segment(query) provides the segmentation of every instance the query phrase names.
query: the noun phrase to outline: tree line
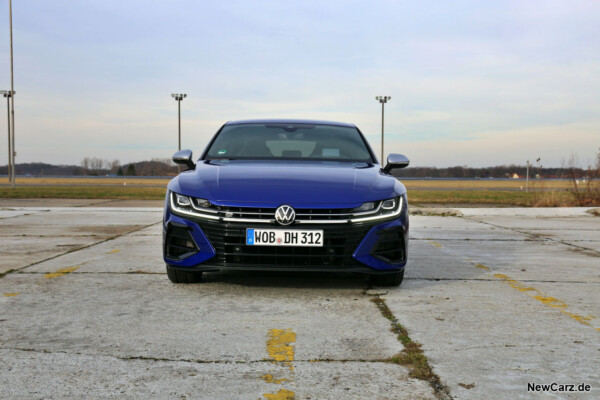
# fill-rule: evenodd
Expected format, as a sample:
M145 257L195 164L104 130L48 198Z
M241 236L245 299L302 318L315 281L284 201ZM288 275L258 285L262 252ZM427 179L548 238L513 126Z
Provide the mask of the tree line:
M146 161L122 164L117 160L108 160L92 157L86 157L77 165L55 165L44 163L24 163L16 165L16 174L21 175L44 176L68 176L72 175L79 176L172 176L177 175L177 166L168 158L156 158ZM511 165L477 168L466 166L456 166L443 168L433 167L410 166L404 169L393 170L393 174L400 178L478 178L482 179L489 178L513 178L515 174L520 177L525 177L527 173L527 165ZM544 167L538 163L529 166L529 178L584 178L590 175L590 169L585 169L573 167L549 168ZM0 175L7 175L7 166L1 166Z
M173 176L177 174L177 167L169 158L155 158L148 161L144 161L132 163L121 164L119 160L108 160L92 157L86 157L77 165L56 165L45 163L18 163L15 169L16 175L47 176ZM0 166L0 175L7 175L7 166Z

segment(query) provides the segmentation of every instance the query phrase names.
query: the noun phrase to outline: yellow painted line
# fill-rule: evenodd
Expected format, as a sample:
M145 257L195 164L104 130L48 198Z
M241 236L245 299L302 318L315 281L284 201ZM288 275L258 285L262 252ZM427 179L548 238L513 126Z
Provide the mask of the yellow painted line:
M478 264L474 267L481 269L488 270L490 270L490 268L482 264Z
M3 293L3 296L6 297L13 297L18 295L21 293L16 292L14 293Z
M291 391L284 389L280 389L277 393L271 394L268 393L264 394L266 400L295 400L295 393Z
M113 250L112 250L108 253L111 254L112 254L120 252L120 249L115 249Z
M587 326L592 326L589 321L597 318L591 315L585 316L568 311L569 306L564 301L548 296L539 290L530 286L524 284L511 278L506 275L497 273L499 274L494 274L495 277L501 279L501 282L506 284L520 291L525 293L530 297L549 307L557 309L562 313ZM599 332L600 328L593 328Z
M50 279L62 276L72 272L80 268L80 266L76 266L74 267L70 267L62 268L52 273L48 273L43 276L47 279Z
M442 245L441 244L434 241L430 241L430 244L435 247L441 248L444 246Z
M260 376L265 382L273 384L280 384L293 381L294 367L292 363L294 361L296 334L290 329L270 329L268 333L268 338L266 344L266 348L272 362L281 364L289 369L290 378L277 378L269 373ZM295 392L283 388L274 393L264 393L264 400L295 400Z
M261 376L261 377L265 382L269 383L280 384L284 382L289 381L289 379L285 378L277 379L271 374L268 373Z
M296 334L292 331L288 329L271 329L269 331L267 343L267 351L269 355L274 361L283 363L291 369L289 370L293 370L293 366L291 363L294 359L294 345L296 338Z

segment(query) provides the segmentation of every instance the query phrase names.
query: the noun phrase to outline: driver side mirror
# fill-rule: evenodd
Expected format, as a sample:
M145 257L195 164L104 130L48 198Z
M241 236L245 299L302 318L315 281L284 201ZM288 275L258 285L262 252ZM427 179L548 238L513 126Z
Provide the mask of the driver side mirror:
M387 159L387 163L383 169L383 171L389 173L393 169L398 169L407 167L410 163L409 159L405 156L401 154L395 154L393 153L388 155Z
M175 153L172 158L173 162L177 164L186 166L189 170L194 170L195 168L195 164L192 160L192 151L187 149L183 150L181 150Z

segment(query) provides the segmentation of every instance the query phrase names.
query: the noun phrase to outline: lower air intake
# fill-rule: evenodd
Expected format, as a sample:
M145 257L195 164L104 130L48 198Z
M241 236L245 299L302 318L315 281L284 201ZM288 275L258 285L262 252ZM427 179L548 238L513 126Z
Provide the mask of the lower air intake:
M386 230L381 233L378 241L371 253L372 256L388 264L398 264L404 262L406 257L405 254L405 248L404 233L402 229L398 228L399 229Z
M189 231L189 228L170 225L172 226L168 226L165 247L166 245L166 254L168 258L175 259L184 259L196 253L198 249Z

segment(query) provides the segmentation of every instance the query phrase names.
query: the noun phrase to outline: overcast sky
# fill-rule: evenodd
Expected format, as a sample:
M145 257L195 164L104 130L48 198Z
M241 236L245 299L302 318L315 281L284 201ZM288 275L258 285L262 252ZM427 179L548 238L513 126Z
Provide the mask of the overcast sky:
M366 134L377 155L380 151L381 107L375 95L393 96L385 110L386 151L407 154L413 165L428 166L524 164L541 156L543 166L560 166L575 154L582 167L593 161L600 145L600 1L335 1L211 1L13 0L13 17L17 162L79 163L86 156L127 162L170 157L177 147L177 104L169 94L181 91L189 95L182 103L182 147L192 149L197 157L215 131L227 120L254 118L309 118L353 122ZM10 89L8 0L0 0L0 89ZM0 165L7 163L6 112L0 112Z

